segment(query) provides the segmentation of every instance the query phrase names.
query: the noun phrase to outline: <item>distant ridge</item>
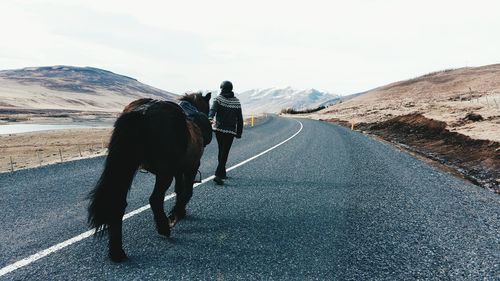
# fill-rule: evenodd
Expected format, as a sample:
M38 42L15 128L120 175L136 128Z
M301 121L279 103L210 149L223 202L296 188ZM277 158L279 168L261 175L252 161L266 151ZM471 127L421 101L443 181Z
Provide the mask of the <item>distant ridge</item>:
M80 67L59 65L57 66L30 67L26 68L0 71L0 108L9 109L43 109L93 111L106 111L113 112L120 111L126 104L135 99L146 97L171 100L177 97L175 94L144 84L133 78L115 73L110 71L92 67Z
M384 85L368 91L362 96L355 100L378 100L383 99L408 98L418 96L423 99L430 98L448 98L460 93L496 91L500 91L500 64L494 64L478 67L466 67L436 71L413 78Z
M81 72L98 73L114 75L122 77L128 79L137 81L138 80L127 76L114 73L110 71L98 68L92 67L81 67L61 65L57 65L55 66L50 66L32 67L28 67L20 69L1 70L0 73L5 72L17 73L22 74L30 71L47 72L45 73L53 72L62 71Z

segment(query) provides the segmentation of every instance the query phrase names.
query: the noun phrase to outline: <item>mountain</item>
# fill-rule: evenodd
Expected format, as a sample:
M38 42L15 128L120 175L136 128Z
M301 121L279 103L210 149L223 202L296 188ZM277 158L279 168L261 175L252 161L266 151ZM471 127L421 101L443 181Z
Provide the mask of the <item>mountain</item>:
M245 115L263 113L279 113L282 109L291 108L298 110L303 109L313 108L324 105L325 106L336 103L340 97L326 92L319 91L315 89L297 90L290 87L285 88L254 89L237 94L237 96L241 101L243 109Z
M12 70L6 70L0 71L0 110L39 109L113 112L121 111L125 105L133 100L144 97L172 100L176 95L144 84L132 78L101 69L90 67L58 66L49 66L47 67L34 67Z
M500 141L500 63L477 67L466 67L433 72L411 79L396 82L373 89L351 99L330 107L315 114L315 118L322 119L333 118L351 122L353 119L357 122L369 123L382 122L398 116L409 114L419 113L429 118L446 123L449 130L463 134L472 138ZM471 122L466 119L466 115L472 112L482 116L482 122Z
M418 99L422 100L429 99L443 99L454 98L458 93L463 95L472 93L477 95L481 93L499 91L500 89L500 64L495 64L477 67L466 67L454 69L449 69L433 72L414 78L385 85L366 92L360 97L352 101L357 101L370 100L375 101L401 99Z

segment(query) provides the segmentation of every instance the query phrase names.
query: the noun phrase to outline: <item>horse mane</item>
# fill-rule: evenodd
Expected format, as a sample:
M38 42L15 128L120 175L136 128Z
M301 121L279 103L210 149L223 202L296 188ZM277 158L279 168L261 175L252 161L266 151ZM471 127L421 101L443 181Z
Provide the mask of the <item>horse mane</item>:
M178 99L181 101L185 101L189 102L193 104L196 104L197 100L202 97L202 93L200 92L194 92L192 93L186 93L181 97Z
M205 100L202 93L200 92L194 92L192 93L186 93L181 97L179 99L180 101L184 101L188 102L197 108L200 112L205 112L203 113L208 114L209 105L208 104Z

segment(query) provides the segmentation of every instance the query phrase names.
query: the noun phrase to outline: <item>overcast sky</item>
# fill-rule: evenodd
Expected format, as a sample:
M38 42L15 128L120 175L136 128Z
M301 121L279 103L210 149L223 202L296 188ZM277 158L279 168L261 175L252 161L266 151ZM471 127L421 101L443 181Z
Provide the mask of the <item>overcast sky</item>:
M500 1L440 1L366 0L344 1L271 1L235 1L147 1L82 1L78 0L26 1L0 0L0 70L33 66L60 65L93 66L130 76L150 85L175 93L203 89L217 89L222 80L233 80L236 92L257 88L290 86L299 89L314 88L344 95L359 92L389 83L442 69L500 63Z

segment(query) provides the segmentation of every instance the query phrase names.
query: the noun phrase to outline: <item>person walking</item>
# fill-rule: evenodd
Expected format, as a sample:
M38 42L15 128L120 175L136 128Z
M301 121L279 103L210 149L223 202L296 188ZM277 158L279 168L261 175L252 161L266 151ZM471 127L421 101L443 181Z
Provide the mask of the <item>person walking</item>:
M209 119L213 125L218 145L218 165L215 174L214 182L218 185L224 185L224 179L227 179L226 170L226 165L230 149L233 143L234 137L241 138L243 129L243 121L241 104L238 98L236 98L233 92L233 84L229 81L223 81L220 86L220 93L214 100L211 108L209 112Z

